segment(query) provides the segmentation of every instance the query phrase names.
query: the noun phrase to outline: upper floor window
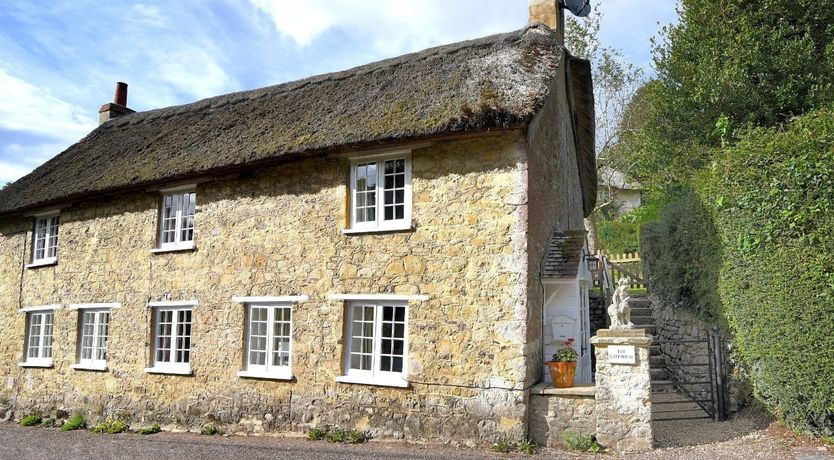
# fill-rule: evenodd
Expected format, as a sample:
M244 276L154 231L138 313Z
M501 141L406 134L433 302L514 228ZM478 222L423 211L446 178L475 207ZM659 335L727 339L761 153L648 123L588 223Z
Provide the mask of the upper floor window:
M40 265L53 263L57 261L58 240L59 216L56 212L52 214L37 216L35 222L33 245L32 265Z
M24 365L39 367L48 367L52 365L53 323L54 311L50 309L27 312L26 358Z
M387 157L368 159L356 159L351 163L350 200L351 230L398 230L410 228L411 222L411 161L410 154L400 154Z
M180 190L167 192L163 194L160 213L160 232L159 236L160 248L164 250L194 248L194 237L196 206L196 193L192 190Z

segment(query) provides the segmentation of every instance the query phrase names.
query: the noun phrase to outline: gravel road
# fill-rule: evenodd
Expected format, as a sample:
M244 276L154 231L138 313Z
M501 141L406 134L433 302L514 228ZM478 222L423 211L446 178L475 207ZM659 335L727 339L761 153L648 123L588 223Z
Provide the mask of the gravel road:
M335 445L324 441L310 442L304 439L266 436L256 437L212 437L183 433L161 433L149 436L131 434L107 435L87 431L61 432L57 429L26 428L13 424L0 422L0 459L64 459L71 458L100 459L271 459L296 458L322 460L363 459L419 459L518 459L531 457L518 454L495 454L483 448L457 448L374 441L360 445ZM666 433L665 446L651 452L627 456L579 454L562 450L544 449L532 458L547 458L589 460L625 459L629 460L658 459L688 460L761 459L834 460L834 446L828 446L797 436L776 425L770 425L758 414L743 413L729 422L689 421L672 422L680 425L656 426L655 431Z

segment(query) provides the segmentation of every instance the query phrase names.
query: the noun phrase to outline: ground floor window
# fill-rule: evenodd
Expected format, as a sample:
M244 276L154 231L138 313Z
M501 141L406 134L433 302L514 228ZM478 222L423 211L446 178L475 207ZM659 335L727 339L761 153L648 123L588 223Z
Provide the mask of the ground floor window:
M154 330L153 371L169 373L191 373L190 363L192 342L192 307L173 307L155 307L154 318Z
M29 312L27 316L26 363L30 365L51 366L52 362L53 324L54 312L51 310Z
M366 380L370 383L377 382L384 384L388 381L402 381L405 375L407 356L407 303L387 302L354 301L347 304L345 367L347 376Z
M287 378L291 375L292 307L288 304L271 305L267 304L248 304L247 348L246 352L247 360L247 373L254 375L258 374L266 377Z
M107 344L110 313L108 309L88 309L86 310L80 310L81 318L81 324L79 344L79 354L78 365L88 367L105 367L107 358Z

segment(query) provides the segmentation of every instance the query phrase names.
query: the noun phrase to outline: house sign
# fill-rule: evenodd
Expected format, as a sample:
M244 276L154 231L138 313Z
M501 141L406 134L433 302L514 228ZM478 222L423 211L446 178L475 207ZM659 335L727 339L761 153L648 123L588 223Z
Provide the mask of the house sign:
M634 346L609 345L608 348L608 362L612 364L636 364L636 354Z

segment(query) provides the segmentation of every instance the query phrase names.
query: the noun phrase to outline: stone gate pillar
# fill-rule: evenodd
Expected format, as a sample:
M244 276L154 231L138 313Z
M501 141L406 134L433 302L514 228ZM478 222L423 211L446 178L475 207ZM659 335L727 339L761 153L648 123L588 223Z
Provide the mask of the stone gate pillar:
M596 436L599 443L618 452L637 452L650 450L652 446L650 371L649 365L650 347L653 338L646 335L644 329L632 329L618 330L600 329L590 342L595 346L596 360L596 389L595 396Z

